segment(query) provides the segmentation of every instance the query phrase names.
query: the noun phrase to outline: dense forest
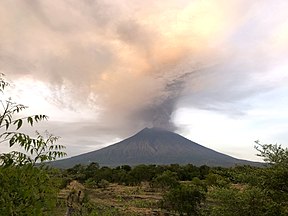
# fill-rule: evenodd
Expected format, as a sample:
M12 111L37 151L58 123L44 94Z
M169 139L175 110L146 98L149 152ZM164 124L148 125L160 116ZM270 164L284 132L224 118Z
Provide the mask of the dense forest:
M237 166L229 168L201 166L197 167L191 164L183 165L174 164L168 165L140 165L133 167L126 165L115 167L100 167L96 161L86 166L79 164L71 168L63 170L48 167L45 162L54 160L65 155L65 147L56 143L59 138L47 132L43 134L38 132L33 136L20 132L23 125L34 126L37 122L47 120L47 115L37 115L21 118L16 117L27 107L2 98L2 109L0 117L1 139L1 145L17 146L19 150L0 154L0 215L6 216L29 215L84 215L178 215L229 216L233 215L242 216L281 216L288 215L288 149L283 148L279 145L256 143L255 147L259 156L265 160L263 167ZM1 75L0 84L0 90L2 94L9 85Z

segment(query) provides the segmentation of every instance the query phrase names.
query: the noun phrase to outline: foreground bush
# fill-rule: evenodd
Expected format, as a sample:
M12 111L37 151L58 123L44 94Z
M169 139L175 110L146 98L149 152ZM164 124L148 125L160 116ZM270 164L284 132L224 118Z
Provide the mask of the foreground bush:
M19 215L35 215L39 216L44 215L53 215L52 213L56 206L58 189L55 180L49 176L47 170L34 167L31 165L26 165L21 167L11 166L3 168L2 166L0 169L0 180L1 184L0 191L0 203L1 215L12 215L10 216Z
M281 207L278 203L274 202L269 195L259 188L254 187L252 188L245 188L241 190L234 188L212 188L209 194L209 198L212 199L212 203L209 207L207 215L212 216L229 216L233 215L242 216L274 216L278 215L279 216L283 215Z
M47 115L35 115L24 117L19 117L20 113L28 107L13 102L11 98L5 95L5 91L9 84L4 78L4 74L0 74L0 99L1 105L0 112L0 144L6 144L10 147L18 147L14 151L0 154L0 215L15 216L28 216L33 215L37 216L46 215L56 215L52 213L56 206L57 198L57 184L54 178L52 179L49 174L49 170L42 166L36 168L36 165L42 164L47 161L52 161L67 154L61 150L66 146L55 144L59 137L57 137L47 132L43 135L36 131L36 137L31 136L21 131L23 125L32 126L36 123L47 119Z

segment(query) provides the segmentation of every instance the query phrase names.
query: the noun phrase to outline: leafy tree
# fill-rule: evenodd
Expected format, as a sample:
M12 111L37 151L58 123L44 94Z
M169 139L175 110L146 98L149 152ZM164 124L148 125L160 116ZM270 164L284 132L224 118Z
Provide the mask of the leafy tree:
M17 144L24 149L25 153L18 151L13 151L9 153L4 153L0 155L0 164L4 166L9 166L13 164L16 165L32 164L34 165L39 162L42 163L46 161L50 161L54 160L59 157L65 156L67 154L59 150L66 148L62 145L58 145L54 143L60 138L46 132L45 130L45 136L36 131L36 138L31 138L30 136L23 133L19 133L13 132L15 134L10 138L9 143Z
M205 178L209 173L210 169L211 168L206 165L203 165L199 167L200 177L199 175L200 179L205 179Z
M85 179L93 178L99 169L100 167L98 163L94 162L90 163L85 169L86 170L83 170L85 174Z
M135 179L135 183L138 184L139 184L143 181L151 181L155 175L155 166L151 165L147 165L141 164L143 165L138 165L131 170L130 175Z
M205 181L208 186L212 186L212 185L221 187L225 187L229 185L229 183L230 183L228 179L218 174L217 174L210 172L206 177Z
M271 165L284 166L288 167L288 148L282 148L282 146L277 144L261 144L259 140L255 141L255 144L256 142L255 149L260 153L256 154L264 159L263 160Z
M191 164L186 164L188 165L183 166L179 174L177 175L179 175L179 179L182 181L189 181L193 179L194 177L198 177L199 179L200 175L200 172L199 167L197 167Z
M10 148L16 144L24 151L13 151L9 153L4 154L0 154L0 165L3 166L15 165L34 164L37 162L41 162L54 160L58 157L63 157L67 153L60 151L65 148L63 145L56 145L55 143L59 137L54 136L45 131L45 137L36 131L36 139L18 130L22 128L24 122L32 127L34 123L48 119L47 115L35 115L26 117L18 118L14 118L20 113L29 107L13 102L11 98L5 99L3 96L0 100L2 110L0 112L0 143L8 142ZM4 79L4 75L0 73L0 93L4 94L5 89L9 86L9 83ZM31 157L32 154L35 157Z
M218 172L222 177L224 175L228 177L231 182L235 184L246 184L253 185L253 186L257 185L259 181L259 177L257 173L259 173L260 169L261 171L263 167L253 167L249 165L246 165L242 166L236 166L232 168L226 169L227 170L226 173L228 174L223 174L223 172L220 173Z
M11 147L16 144L22 151L13 151L9 153L4 153L0 154L0 203L1 215L40 215L53 215L57 199L58 183L50 174L50 169L46 168L42 165L39 167L34 166L36 162L44 163L42 162L53 160L57 158L66 155L62 150L64 146L55 144L58 138L46 132L44 136L37 132L35 138L19 131L25 123L31 126L35 123L47 119L47 115L37 115L20 118L15 117L28 107L13 102L10 98L6 100L2 96L0 102L2 106L0 113L0 143L7 143ZM0 92L3 96L4 91L10 84L4 80L3 75L0 75Z
M163 196L163 199L161 203L161 207L165 209L179 213L181 215L195 216L200 215L201 205L201 201L202 203L205 199L205 193L202 189L202 188L197 187L194 185L190 185L182 184L177 187L173 188Z
M213 200L212 204L209 205L209 211L205 213L210 216L228 216L232 215L243 216L257 216L261 215L266 216L285 215L281 213L281 205L273 200L266 192L256 187L251 187L239 189L231 187L229 188L223 188L215 187L210 190L209 194L209 199Z
M80 181L82 184L85 180L89 179L88 178L87 179L85 174L86 168L87 167L81 164L76 164L75 166L66 170L68 176L72 179Z
M257 186L269 192L271 198L281 204L281 206L285 206L285 213L288 214L288 148L282 148L281 145L274 144L262 144L261 145L259 141L255 141L257 145L255 147L259 152L258 156L263 157L265 162L266 162L270 165L266 168L261 170L257 173L259 177L258 185Z
M127 172L131 171L132 170L131 166L127 165L123 165L119 168L126 171Z
M57 200L58 184L59 182L54 178L50 176L48 170L42 169L32 166L32 164L27 164L22 166L18 166L0 167L0 180L1 184L0 189L0 203L1 215L9 215L13 216L30 215L48 215L46 216L54 215L53 213L55 209Z
M105 180L109 182L112 182L112 175L113 173L111 168L104 166L105 167L101 167L97 173L95 174L94 179L96 180L97 184L104 179Z
M287 157L288 153L287 149L283 149L281 145L261 144L257 140L255 148L259 151L258 156L263 157L264 161L268 163L267 167L257 168L253 168L248 166L236 167L230 170L230 176L237 185L226 187L218 187L222 185L212 184L218 186L210 188L208 194L208 198L211 202L205 215L214 216L236 215L243 216L249 215L252 216L264 215L262 216L272 216L277 215L281 216L288 215L288 174ZM214 178L210 178L209 174L206 180L212 181Z
M162 189L168 189L173 188L179 185L178 178L176 173L172 172L169 170L166 171L159 175L155 178L153 179L151 184L153 188L154 187L157 187Z

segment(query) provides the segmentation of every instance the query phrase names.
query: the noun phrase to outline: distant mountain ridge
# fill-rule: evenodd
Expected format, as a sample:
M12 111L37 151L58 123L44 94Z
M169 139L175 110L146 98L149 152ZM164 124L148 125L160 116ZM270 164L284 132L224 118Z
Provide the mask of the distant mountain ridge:
M257 166L259 163L234 158L205 147L194 142L176 133L157 128L145 128L136 134L115 144L109 146L98 150L65 159L59 160L52 163L53 166L65 168L71 167L77 164L88 164L92 162L97 162L101 166L117 166L126 164L132 166L142 164L187 164L189 163L198 166L204 165L229 167L237 165L244 165L244 164Z

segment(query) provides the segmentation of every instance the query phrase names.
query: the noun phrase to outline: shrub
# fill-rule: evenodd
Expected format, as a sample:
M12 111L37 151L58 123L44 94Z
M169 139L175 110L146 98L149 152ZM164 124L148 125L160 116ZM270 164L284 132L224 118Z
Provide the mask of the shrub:
M173 188L163 196L163 200L161 202L161 208L176 212L180 214L181 215L185 214L189 216L195 216L200 215L200 210L201 204L205 199L205 194L201 188L197 187L194 185L180 185L177 187Z
M31 165L24 165L26 166L19 167L11 166L3 168L2 166L0 169L0 180L1 184L0 191L1 196L0 199L0 203L1 215L52 215L53 210L56 206L58 188L55 180L48 175L46 170L41 169L34 167Z
M282 215L280 206L271 199L268 194L267 194L262 190L256 187L248 188L240 190L235 188L220 188L216 187L212 188L209 194L209 197L212 198L212 203L209 207L209 216L231 216L229 215L245 216L249 215L250 216L273 216L277 215L281 216Z
M100 188L106 189L109 185L109 182L107 180L103 179L102 179L98 182L97 186Z
M175 187L179 185L178 178L177 179L177 174L168 170L166 171L163 172L163 173L152 180L151 185L153 187L155 187L163 189L167 189Z

